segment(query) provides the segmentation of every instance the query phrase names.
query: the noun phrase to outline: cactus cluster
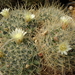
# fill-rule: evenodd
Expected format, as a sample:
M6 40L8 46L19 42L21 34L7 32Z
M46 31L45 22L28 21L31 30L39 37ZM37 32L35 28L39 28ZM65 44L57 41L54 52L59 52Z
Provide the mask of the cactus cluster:
M31 10L23 9L18 9L10 10L10 12L9 16L5 17L2 13L2 11L0 14L3 16L1 20L0 21L0 37L1 41L0 58L0 70L3 74L4 75L40 75L42 68L42 66L44 66L52 68L54 70L53 74L57 74L55 73L60 70L60 71L62 75L64 74L66 70L68 71L72 70L75 66L75 57L75 37L74 39L75 28L74 30L75 24L73 18L68 15L68 13L64 12L65 11L61 9L61 7L54 5L47 7L40 7L40 8L36 10L30 9ZM43 58L40 58L41 57Z

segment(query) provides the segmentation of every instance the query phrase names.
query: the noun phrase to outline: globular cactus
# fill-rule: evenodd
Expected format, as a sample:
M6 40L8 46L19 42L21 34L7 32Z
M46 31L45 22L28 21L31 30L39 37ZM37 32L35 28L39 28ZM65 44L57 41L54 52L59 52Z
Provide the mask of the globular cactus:
M62 75L65 73L66 75L66 71L71 71L72 73L72 71L75 66L74 62L75 63L74 59L75 61L75 39L74 37L75 33L74 35L75 29L74 30L75 26L75 23L73 19L73 18L68 15L68 12L65 12L63 9L62 11L60 7L59 9L57 5L57 7L52 5L52 6L45 8L40 8L37 13L38 14L38 18L43 22L41 27L36 35L36 37L34 37L35 45L37 46L37 50L43 55L44 61L43 63L42 61L42 64L53 69L54 70L53 74L56 74L58 70L59 72L59 69ZM48 74L50 75L50 73Z
M34 75L39 73L40 71L40 60L37 54L38 54L37 50L34 44L34 40L33 42L32 38L36 32L35 32L37 28L37 24L35 27L36 21L32 18L36 17L33 15L27 10L16 9L12 10L11 11L9 15L9 17L6 12L7 8L5 11L4 9L4 13L2 12L1 11L1 15L3 15L3 17L0 21L0 38L2 39L1 42L2 43L0 51L0 70L3 74L4 75ZM6 14L7 16L6 18L5 15L2 14ZM29 15L28 16L28 17L25 16Z

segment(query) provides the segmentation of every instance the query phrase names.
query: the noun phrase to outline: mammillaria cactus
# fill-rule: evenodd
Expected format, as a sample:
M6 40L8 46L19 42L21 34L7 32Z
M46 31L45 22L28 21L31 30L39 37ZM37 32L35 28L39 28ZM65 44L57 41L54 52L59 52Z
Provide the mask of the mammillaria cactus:
M73 70L72 68L75 67L74 63L75 61L74 62L75 58L75 44L74 46L75 42L74 40L75 25L74 21L72 17L68 15L68 13L63 11L60 9L57 8L59 7L51 6L47 8L40 8L37 13L38 13L41 15L39 16L41 21L43 21L42 25L43 23L43 25L38 32L34 38L35 44L37 46L37 50L43 55L44 61L43 63L42 61L42 64L48 67L52 68L52 70L54 70L53 74L55 75L57 74L57 70L58 72L60 68L61 69L60 71L62 75L65 73L66 75L66 71L70 71L70 69ZM48 74L50 75L50 73Z
M40 72L40 70L38 69L40 66L40 60L37 54L38 54L37 50L34 44L34 41L32 39L32 35L34 35L33 33L37 30L34 30L38 27L36 26L35 28L34 24L35 26L35 20L33 23L33 20L30 20L30 22L28 21L29 22L25 22L25 20L23 16L24 16L25 11L23 8L22 10L18 9L14 9L13 11L12 9L8 18L3 17L0 21L1 23L0 27L1 31L0 35L1 34L0 38L4 39L0 41L3 43L1 48L0 55L0 70L3 74L4 75L34 75ZM30 66L28 67L27 68L27 63ZM29 14L29 11L28 12ZM7 13L6 14L7 16Z
M40 8L36 10L35 9L33 13L32 14L29 10L25 9L17 9L11 10L10 15L8 18L3 17L0 21L1 23L0 27L1 31L0 36L2 38L1 43L2 41L2 45L0 53L0 62L1 60L0 67L0 71L5 75L40 75L40 68L42 71L42 66L49 67L54 70L53 73L54 74L56 74L60 69L60 72L62 75L65 74L65 70L70 71L70 69L74 68L75 53L74 48L75 50L74 39L75 41L74 36L75 35L74 32L75 32L74 25L75 25L74 21L72 17L67 14L69 13L65 13L63 9L62 11L60 6L60 9L59 6L51 5L53 6L47 7L40 7ZM65 16L64 17L64 18L61 17ZM66 17L67 15L67 19ZM48 74L50 75L50 73Z

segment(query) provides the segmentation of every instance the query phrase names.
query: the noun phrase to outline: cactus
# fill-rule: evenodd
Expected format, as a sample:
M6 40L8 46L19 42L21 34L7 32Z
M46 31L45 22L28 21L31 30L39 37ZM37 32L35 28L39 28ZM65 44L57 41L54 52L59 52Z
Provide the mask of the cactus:
M75 35L74 32L75 32L74 25L75 24L73 18L68 15L68 11L67 13L63 10L57 5L52 5L49 7L41 7L37 10L33 10L33 12L31 8L30 10L24 9L15 9L10 11L10 15L7 17L3 17L0 21L0 30L1 28L0 35L2 45L0 53L0 62L1 60L0 67L0 72L4 73L2 74L5 75L40 75L42 69L42 65L43 66L49 67L54 70L53 73L54 74L56 74L59 69L62 75L64 74L66 70L69 71L71 70L72 73L72 70L75 66L74 67L75 54L74 35ZM41 59L39 58L40 56L41 58Z
M34 44L34 41L32 39L33 36L35 35L37 27L36 21L32 18L30 18L30 14L29 17L25 18L24 16L26 13L30 13L29 12L28 10L14 9L15 10L11 10L10 14L11 15L6 18L7 17L3 17L0 21L1 22L0 29L1 29L0 38L2 38L1 43L3 43L1 48L0 51L0 70L3 74L4 75L34 75L39 73L40 71L40 61L37 50ZM26 20L27 19L29 18L30 19L27 23ZM27 66L28 64L29 66L29 67ZM35 25L36 23L36 27ZM27 32L24 32L25 31Z
M54 73L53 71L54 75L56 75L57 71L59 72L59 69L62 75L65 73L66 75L66 71L68 71L72 72L72 71L75 66L74 62L75 63L74 59L75 61L75 38L74 40L75 33L74 35L75 30L74 27L75 27L74 23L75 25L73 18L69 16L68 12L66 12L57 6L57 7L52 5L52 6L45 8L41 8L37 11L38 17L40 20L40 21L44 22L41 24L43 24L34 38L35 44L37 46L37 50L43 55L44 61L43 63L42 61L42 65L46 65L44 66L49 67L52 69L53 69ZM50 75L50 73L48 74ZM63 18L64 17L66 18Z

